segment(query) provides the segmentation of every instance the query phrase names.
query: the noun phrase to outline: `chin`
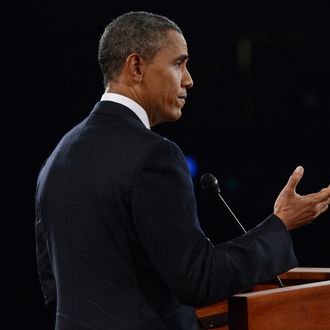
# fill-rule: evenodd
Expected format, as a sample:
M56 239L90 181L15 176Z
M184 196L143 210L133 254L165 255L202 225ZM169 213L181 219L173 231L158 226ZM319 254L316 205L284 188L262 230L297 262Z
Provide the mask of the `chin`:
M174 122L180 119L182 115L181 108L178 108L171 112L163 113L163 115L157 119L160 119L156 121L155 121L153 125L151 126L157 125L161 123L170 122Z
M182 115L181 109L177 110L173 115L171 121L176 121L180 119Z
M182 115L182 113L181 109L183 108L179 107L181 108L176 109L174 113L174 114L178 120Z

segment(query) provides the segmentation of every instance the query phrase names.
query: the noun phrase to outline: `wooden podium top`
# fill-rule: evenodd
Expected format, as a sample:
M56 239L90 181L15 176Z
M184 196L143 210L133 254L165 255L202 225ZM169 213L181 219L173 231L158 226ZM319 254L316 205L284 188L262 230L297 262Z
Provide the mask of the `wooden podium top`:
M295 280L310 281L315 282L319 281L330 280L330 268L323 268L303 267L298 267L280 275L280 278L284 280Z
M283 325L290 323L290 319L295 324L299 323L300 329L310 329L311 323L307 323L317 320L322 320L321 328L314 325L314 329L323 329L324 321L330 330L330 313L327 306L324 310L324 305L330 306L330 268L302 267L298 267L279 275L284 284L284 288L279 288L277 284L273 283L262 283L257 285L246 293L239 293L228 299L225 299L215 304L196 309L196 314L201 324L202 329L224 330L247 329L257 330L262 329L266 321L269 325L274 321L272 318L268 319L270 313L266 312L270 309L277 310L277 315L281 314L283 319L278 318L272 329L283 329ZM252 315L254 320L253 326L251 326L251 321ZM260 320L260 327L258 327L256 320ZM306 310L313 314L308 316ZM296 298L296 306L293 304Z

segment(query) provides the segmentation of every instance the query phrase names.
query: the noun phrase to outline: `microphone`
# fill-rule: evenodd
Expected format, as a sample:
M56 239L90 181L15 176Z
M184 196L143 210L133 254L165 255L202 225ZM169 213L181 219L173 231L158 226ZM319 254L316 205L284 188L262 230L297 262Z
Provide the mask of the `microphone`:
M225 201L220 192L219 184L217 178L210 173L206 173L201 176L201 183L202 189L210 191L217 194L222 201L226 207L230 212L244 233L248 233L247 232L243 226L233 212ZM280 278L276 274L276 278L278 283L280 287L284 287L284 286Z
M232 215L238 224L241 228L244 233L248 233L230 208L223 198L220 193L220 190L217 178L212 175L213 174L207 173L203 175L202 174L201 180L202 188L206 190L212 191L216 193L217 193L220 198Z

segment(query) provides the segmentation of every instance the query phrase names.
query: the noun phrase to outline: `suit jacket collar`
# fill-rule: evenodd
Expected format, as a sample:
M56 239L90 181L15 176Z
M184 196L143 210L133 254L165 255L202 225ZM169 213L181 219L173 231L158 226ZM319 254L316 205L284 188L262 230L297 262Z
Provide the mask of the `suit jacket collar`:
M121 116L124 115L133 114L133 118L137 118L146 128L150 130L150 126L148 118L146 114L147 113L144 113L140 115L134 110L125 104L110 100L102 100L95 104L93 111L92 109L91 114L108 114Z
M110 101L98 101L91 112L91 114L93 114L112 115L117 116L130 117L135 119L141 123L144 126L143 122L140 119L132 110L125 106L119 103Z

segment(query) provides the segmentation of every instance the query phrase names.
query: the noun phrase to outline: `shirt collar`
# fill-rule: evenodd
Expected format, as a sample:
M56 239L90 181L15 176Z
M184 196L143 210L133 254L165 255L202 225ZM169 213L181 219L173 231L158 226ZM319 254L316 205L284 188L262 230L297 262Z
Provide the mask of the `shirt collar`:
M113 93L107 93L107 92L102 95L101 100L102 101L110 101L118 103L123 105L127 107L135 113L146 127L148 129L150 129L150 125L148 117L146 111L137 103L131 99L125 96L119 94Z

